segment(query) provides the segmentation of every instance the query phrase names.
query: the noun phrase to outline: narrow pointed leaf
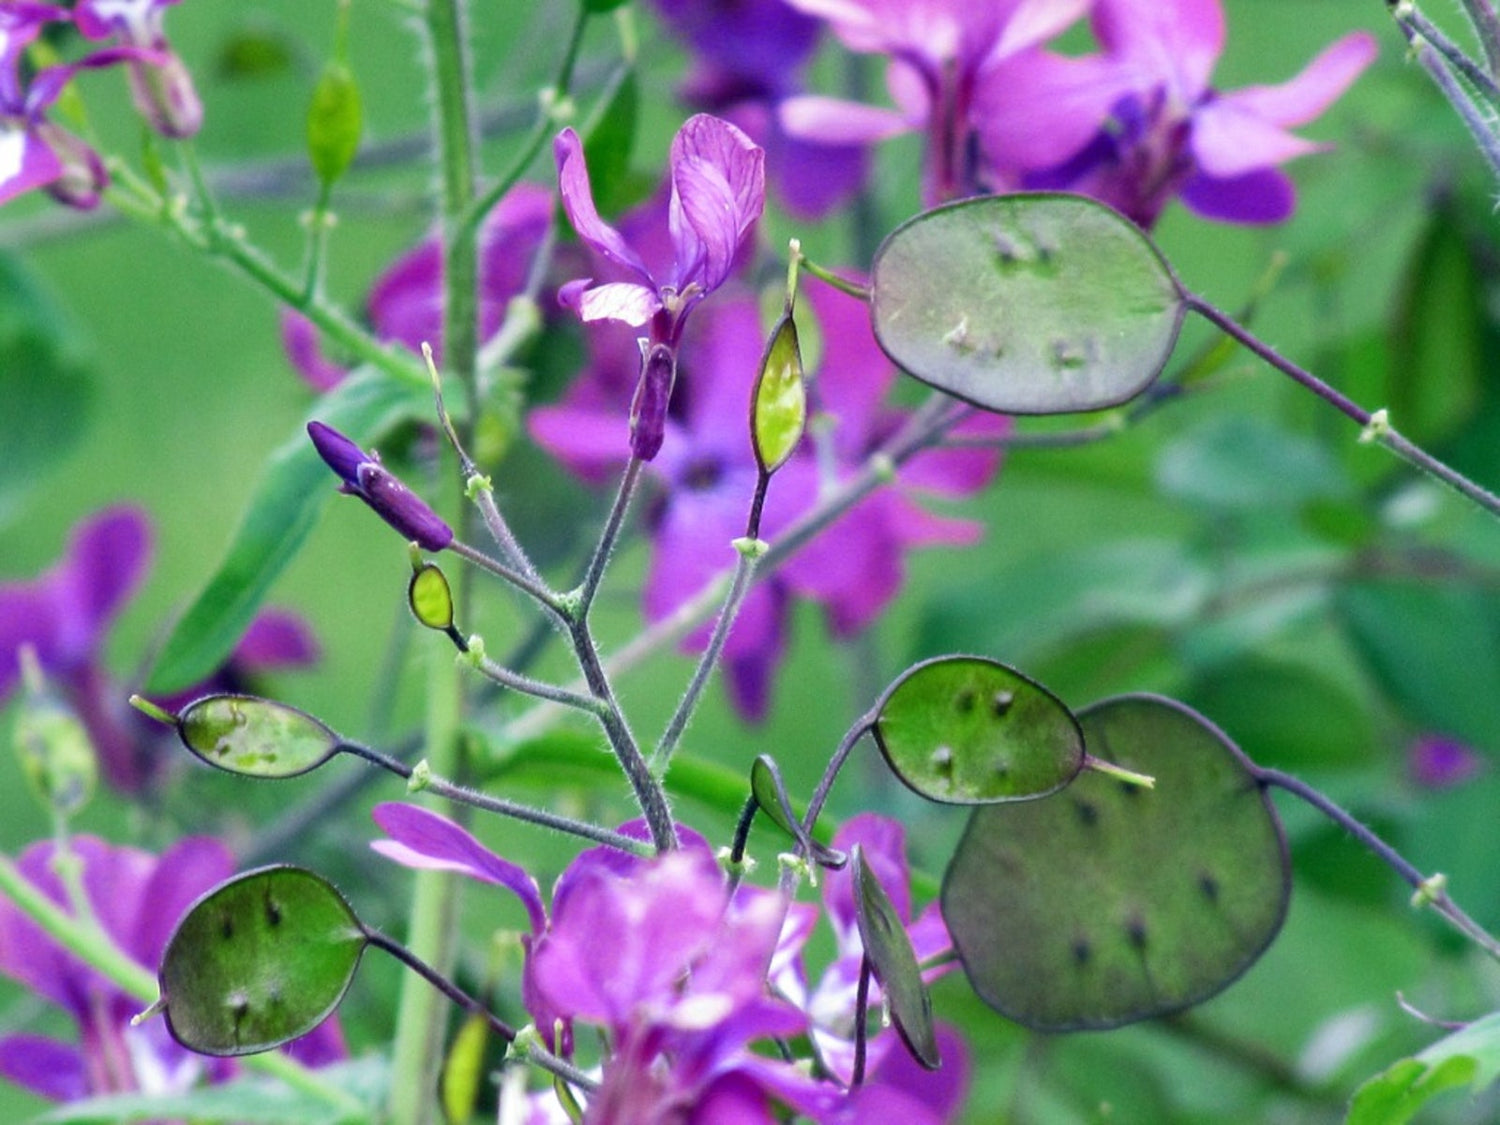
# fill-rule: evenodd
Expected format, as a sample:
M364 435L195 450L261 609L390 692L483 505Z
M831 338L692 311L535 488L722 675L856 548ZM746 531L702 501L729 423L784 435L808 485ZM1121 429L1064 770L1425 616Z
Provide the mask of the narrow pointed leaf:
M801 845L809 858L821 866L839 869L848 861L846 855L815 840L805 832L793 808L778 767L769 755L760 755L754 761L751 772L751 791L758 805L774 823Z
M934 801L974 804L1035 798L1059 789L1076 777L1084 762L1084 739L1074 715L1045 688L1005 665L979 656L944 656L916 665L905 673L885 692L873 730L876 741L892 770L913 790Z
M1285 917L1290 889L1287 849L1281 825L1247 758L1212 725L1181 704L1144 694L1108 699L1079 714L1090 752L1157 778L1155 790L1131 786L1088 770L1063 793L1047 800L976 809L946 873L941 898L943 914L971 984L984 1001L1028 1028L1053 1031L1112 1027L1184 1009L1219 992L1246 970L1270 944Z
M871 273L871 312L876 337L892 360L918 379L983 408L1007 413L1036 414L1097 410L1130 400L1157 377L1174 347L1186 305L1167 263L1141 229L1110 208L1081 196L1056 193L1022 194L964 200L916 216L891 234L877 252Z
M165 949L159 979L169 1028L176 1041L197 1052L220 1056L246 1055L274 1048L312 1030L336 1008L351 981L367 941L363 927L341 895L320 876L298 867L276 866L251 871L227 881L198 899L179 923Z
M299 551L332 492L328 471L300 424L291 439L272 454L249 500L248 507L223 559L173 628L150 673L146 687L153 694L168 694L202 681L224 662L257 612L273 583ZM366 448L402 421L424 416L430 405L430 393L371 368L350 377L318 401L316 416Z
M322 765L340 749L341 737L317 719L296 708L254 696L227 693L207 696L190 703L179 716L177 730L184 745L204 762L229 772L264 778L285 778L305 773Z
M888 895L864 860L861 846L855 845L851 853L857 923L865 953L882 988L895 1026L915 1059L925 1068L935 1071L941 1064L932 1012L931 1000L904 923Z

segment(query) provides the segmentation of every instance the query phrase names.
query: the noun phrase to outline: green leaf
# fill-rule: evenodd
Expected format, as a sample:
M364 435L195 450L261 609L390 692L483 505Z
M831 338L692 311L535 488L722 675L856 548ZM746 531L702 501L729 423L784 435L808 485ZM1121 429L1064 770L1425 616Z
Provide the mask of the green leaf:
M866 957L882 987L894 1024L915 1059L925 1068L935 1071L941 1064L932 1013L931 1000L904 923L888 895L864 860L862 848L856 844L850 853L857 924Z
M637 183L630 175L630 163L638 128L640 93L636 70L631 65L621 65L614 73L593 114L582 130L585 159L597 206L602 214L613 214L637 201Z
M807 403L806 389L796 323L789 307L772 331L752 393L751 416L752 443L757 462L762 472L768 475L779 469L794 452L803 435L806 421Z
M368 1113L340 1117L327 1101L311 1092L293 1089L282 1083L249 1077L177 1093L132 1093L107 1095L64 1104L31 1119L30 1125L118 1125L125 1122L157 1122L166 1120L253 1125L330 1125L330 1121L350 1124L375 1121L384 1077L384 1061L369 1058L319 1068L318 1077L331 1085L349 1091L371 1106Z
M1209 507L1237 511L1257 511L1269 508L1292 508L1317 499L1339 498L1350 494L1350 484L1336 461L1324 446L1269 421L1240 413L1213 418L1176 438L1163 449L1156 466L1157 481L1165 492Z
M0 253L0 404L0 451L0 526L16 514L52 468L73 451L87 429L93 403L93 386L90 368L63 311L14 256Z
M245 514L220 565L176 623L155 662L146 689L154 694L170 694L202 681L222 664L254 617L274 581L291 562L317 520L323 504L334 491L335 480L300 426L293 437L273 452L256 485ZM428 393L371 368L355 373L318 401L315 416L366 448L403 421L422 416L431 407Z
M1131 399L1157 378L1174 346L1186 306L1169 266L1142 231L1110 208L1080 196L1049 193L1021 194L968 199L921 214L895 230L876 252L871 279L872 320L878 341L894 362L920 380L988 410L1020 414L1044 414L1102 409Z
M201 1053L220 1056L244 1055L271 1049L309 1032L334 1011L350 984L368 939L365 930L341 895L319 875L294 866L272 866L251 871L220 884L195 902L173 932L163 956L159 979L169 1029L178 1043Z
M1350 638L1380 687L1413 725L1484 746L1500 742L1500 720L1492 701L1494 686L1500 682L1500 626L1489 594L1455 585L1390 580L1368 582L1342 590L1337 603Z
M193 701L179 714L177 728L181 741L200 759L227 772L263 778L284 778L306 773L322 765L338 751L342 740L337 734L314 717L287 705L254 696L235 694L215 694Z
M1346 1125L1404 1125L1433 1097L1447 1090L1468 1084L1476 1096L1500 1078L1500 1012L1479 1020L1431 1045L1414 1057L1401 1060L1360 1086L1352 1101Z
M1064 793L1045 800L976 808L946 873L941 896L943 914L970 982L979 996L1005 1016L1034 1029L1053 1031L1113 1027L1187 1008L1221 991L1249 967L1273 940L1284 919L1290 893L1290 870L1282 827L1248 760L1216 729L1180 703L1139 694L1102 701L1079 714L1089 752L1157 778L1154 790L1128 785L1091 771L1081 774Z
M1054 791L1072 781L1084 764L1084 739L1074 715L1045 688L1002 663L978 657L944 656L913 666L892 684L880 701L873 734L889 765L907 786L928 799L947 803L970 804L1031 799Z

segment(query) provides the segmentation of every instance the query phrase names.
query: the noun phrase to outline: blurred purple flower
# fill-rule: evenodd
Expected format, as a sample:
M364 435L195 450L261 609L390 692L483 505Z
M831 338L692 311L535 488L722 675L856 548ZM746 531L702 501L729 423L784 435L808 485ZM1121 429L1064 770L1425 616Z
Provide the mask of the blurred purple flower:
M735 559L730 542L742 535L758 472L748 432L748 402L765 341L756 301L738 295L710 307L692 324L682 352L683 372L667 423L662 451L650 470L661 491L651 517L652 559L644 593L646 616L659 621L697 593ZM973 541L979 526L932 515L910 499L903 488L885 488L865 499L748 593L724 652L728 688L737 707L753 719L765 715L773 669L782 651L787 611L794 596L820 601L837 636L850 636L868 625L896 593L904 578L903 554L912 546ZM821 286L810 286L806 298L826 345L820 367L809 375L823 408L836 418L830 469L838 479L850 475L903 420L903 413L882 404L896 373L873 340L864 306ZM535 439L578 475L596 481L625 460L626 410L636 375L634 349L618 330L593 332L594 362L561 404L532 410L528 423ZM901 469L901 484L941 496L964 496L984 486L999 465L998 451L972 448L921 453ZM818 502L822 470L807 441L771 483L761 533L770 541ZM965 433L1000 433L1007 421L983 415L965 427ZM690 649L706 644L707 628L684 641Z
M111 65L138 53L127 49L98 52L72 64L40 67L25 85L21 80L23 55L47 22L69 19L68 11L50 4L12 0L0 5L0 205L31 190L44 189L61 203L85 209L94 207L109 179L99 155L84 141L46 120L46 113L79 69Z
M1459 740L1442 735L1428 734L1415 739L1409 747L1407 760L1408 774L1414 783L1424 788L1435 789L1452 788L1474 778L1484 767L1483 759L1474 749Z
M801 73L817 47L819 23L782 0L655 0L655 6L665 24L693 53L693 67L680 92L689 104L733 122L766 151L767 178L788 211L799 218L818 219L847 201L865 183L868 171L867 149L863 144L827 143L793 137L782 127L779 107L783 100L803 93Z
M522 184L509 191L490 212L480 230L478 325L481 340L488 340L499 329L510 300L523 292L534 258L550 226L553 204L550 193L537 185ZM376 281L367 299L366 311L375 335L384 342L398 343L419 355L423 341L431 345L437 362L442 363L442 253L440 237L432 235L395 261ZM295 368L315 390L326 391L343 379L348 371L321 354L315 327L302 315L287 311L282 318L282 343Z
M127 60L129 83L135 105L156 132L168 137L183 138L195 135L202 125L203 107L184 63L170 48L164 30L165 9L180 0L79 0L72 14L79 29L88 39L101 40L115 38L119 43L145 52Z
M927 132L927 194L933 203L974 191L970 154L973 131L979 124L974 99L1003 61L1060 33L1087 10L1092 0L808 0L787 0L795 9L827 20L836 36L851 50L888 55L887 85L899 109L892 111L827 97L807 96L788 98L779 108L783 126L791 136L831 143L868 143L915 128Z
M0 704L13 693L20 680L19 650L24 644L32 647L44 672L85 724L109 783L125 793L137 792L154 782L175 753L160 726L127 706L128 688L109 675L101 660L110 625L137 591L149 567L152 530L143 511L127 505L103 509L75 527L61 561L37 579L0 584ZM184 701L210 690L243 690L248 677L261 670L312 663L317 657L316 643L301 620L281 611L266 611L253 622L227 664L210 681L174 698Z
M132 1028L129 1020L144 1006L66 950L9 901L0 896L0 971L66 1012L79 1028L77 1045L34 1034L0 1036L0 1075L48 1099L65 1101L114 1092L178 1093L203 1078L220 1081L235 1073L232 1064L199 1056L173 1042L162 1020L150 1020ZM197 897L233 873L233 858L221 842L204 836L183 839L159 857L134 848L114 846L91 836L79 836L70 841L90 911L119 950L153 974L177 920ZM71 913L69 898L55 869L56 844L48 840L28 846L16 863L28 881ZM337 1020L330 1020L295 1043L291 1049L305 1064L318 1065L345 1057L343 1039Z
M764 200L764 152L738 128L716 117L701 114L688 119L671 143L668 218L672 259L647 264L639 250L600 217L594 204L581 140L572 129L566 129L555 139L554 148L563 207L580 238L624 278L595 285L592 277L567 283L558 295L564 304L575 309L584 321L617 320L637 327L652 323L652 342L676 346L688 311L729 277L742 243L763 210Z
M307 431L318 453L343 481L340 491L360 498L390 526L407 539L414 541L427 551L441 552L453 541L453 530L427 504L381 464L378 454L366 452L341 433L318 421L307 423Z
M1151 226L1174 195L1198 215L1222 221L1263 224L1285 220L1295 207L1294 188L1278 166L1293 157L1325 148L1288 131L1319 116L1375 58L1375 37L1360 31L1337 40L1288 83L1220 92L1210 86L1211 73L1224 47L1225 23L1219 0L1098 0L1091 23L1103 53L1071 59L1035 48L1006 61L975 97L982 146L1000 184L1081 191L1111 204L1143 226Z

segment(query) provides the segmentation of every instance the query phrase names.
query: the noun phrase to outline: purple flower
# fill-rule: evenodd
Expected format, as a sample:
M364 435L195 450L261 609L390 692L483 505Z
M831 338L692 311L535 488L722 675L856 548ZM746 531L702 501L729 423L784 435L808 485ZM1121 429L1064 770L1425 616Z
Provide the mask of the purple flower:
M975 125L974 98L1002 61L1061 32L1085 12L1093 0L812 0L787 0L795 9L826 19L837 37L852 50L889 55L887 85L899 109L890 111L815 95L789 98L779 109L783 125L792 136L832 143L868 143L914 128L928 132L927 194L934 203L974 190L969 154Z
M40 187L64 204L85 209L95 206L109 179L100 158L86 143L47 120L45 114L80 68L110 65L133 51L99 52L75 63L40 68L26 85L21 80L23 55L47 22L68 19L67 11L49 4L12 0L0 6L0 204Z
M340 491L360 497L378 515L393 528L428 551L441 552L453 541L453 530L422 500L380 463L378 454L366 453L344 435L321 422L313 421L307 424L308 434L321 457L343 481Z
M675 346L687 311L728 278L742 243L764 206L764 152L737 128L719 118L699 114L687 120L671 143L668 218L673 258L649 265L620 232L600 217L593 201L581 140L571 128L557 136L554 147L563 206L580 238L625 278L596 285L591 277L567 283L559 297L586 321L610 319L641 327L653 321L653 341Z
M1428 734L1413 740L1408 750L1407 766L1410 779L1419 786L1430 789L1445 789L1460 785L1476 776L1485 767L1482 758L1474 749L1459 740L1442 735Z
M202 125L203 109L191 78L181 59L169 48L164 29L165 9L179 0L80 0L73 12L78 28L88 39L101 40L111 38L143 52L127 60L130 87L136 107L159 134L181 139L195 135Z
M478 325L481 340L488 340L500 328L509 300L523 292L534 257L550 226L553 203L550 193L539 186L522 184L508 192L487 216L479 235L479 292ZM401 344L418 355L424 341L433 347L435 359L441 364L443 323L442 251L440 238L433 234L392 264L375 283L366 302L367 317L378 339ZM315 327L301 315L289 312L282 316L283 345L294 366L316 390L323 391L337 384L348 372L319 352Z
M1106 201L1144 226L1150 226L1175 194L1198 215L1228 222L1269 223L1285 220L1294 209L1294 188L1279 165L1294 157L1323 148L1288 131L1319 116L1373 60L1378 49L1374 37L1361 31L1341 38L1316 57L1300 75L1283 84L1220 92L1210 86L1211 72L1224 46L1225 26L1219 0L1098 0L1091 23L1104 52L1074 59L1036 49L1007 60L974 100L984 149L998 182L1081 191Z
M110 783L123 792L138 792L155 781L175 754L172 740L163 736L161 727L127 706L128 688L115 680L102 665L102 653L110 626L141 585L149 565L152 532L144 512L129 506L116 506L95 514L75 527L61 561L37 579L0 584L0 704L12 694L20 680L19 649L31 645L44 672L83 721ZM269 610L254 621L226 666L207 684L191 690L186 699L216 687L243 689L247 677L259 670L313 662L317 646L302 622L288 614Z
M791 136L782 126L780 106L786 99L803 94L801 72L817 47L819 25L813 18L794 10L783 0L656 0L655 7L669 29L689 46L695 63L680 93L693 106L730 120L766 150L766 173L783 204L795 217L819 219L847 201L864 184L868 171L867 148L861 143L828 143Z
M40 1035L16 1034L0 1038L0 1075L49 1099L68 1101L96 1094L135 1091L150 1093L180 1092L204 1077L220 1081L235 1072L231 1064L206 1060L175 1043L159 1019L131 1027L130 1020L143 1006L62 947L9 901L0 897L0 971L64 1011L79 1028L77 1045ZM174 925L194 899L233 873L233 858L221 842L207 837L185 838L159 857L135 848L114 846L92 836L73 838L68 846L81 865L81 879L91 912L120 951L154 973ZM69 900L55 868L56 846L49 840L28 846L16 862L22 874L48 897L65 908ZM317 1066L345 1056L342 1035L335 1019L299 1040L292 1050L305 1062Z
M662 491L651 518L652 560L643 598L648 619L660 620L697 593L735 558L730 543L742 534L758 474L748 431L748 402L765 341L756 301L736 296L707 309L690 327L682 351L683 370L652 475ZM767 707L771 675L782 649L787 611L796 596L819 601L836 635L852 636L871 622L895 594L904 578L903 553L915 545L970 542L979 530L973 524L933 516L900 489L882 489L864 500L747 595L724 655L731 697L744 714L760 718ZM882 403L896 374L873 340L864 306L818 285L808 288L807 301L827 343L820 368L811 374L822 408L836 419L829 470L838 478L852 473L905 416ZM625 457L626 408L635 379L634 350L620 332L594 331L595 362L560 405L533 410L528 421L535 439L584 479L599 480ZM924 452L907 463L900 475L902 485L945 496L966 495L985 485L999 464L996 450L971 449ZM818 502L822 469L806 442L778 473L769 490L761 532L770 541ZM985 415L966 428L970 432L998 432L1007 422ZM684 642L689 648L707 643L706 628Z

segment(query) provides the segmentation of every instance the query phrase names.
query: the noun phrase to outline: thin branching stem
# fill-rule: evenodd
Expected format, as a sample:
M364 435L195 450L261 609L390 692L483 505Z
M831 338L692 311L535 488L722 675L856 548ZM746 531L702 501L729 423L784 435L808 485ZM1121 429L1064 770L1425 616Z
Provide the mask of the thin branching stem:
M644 463L633 455L627 463L618 489L578 592L578 615L586 619L592 605L609 560L612 555L637 488Z

